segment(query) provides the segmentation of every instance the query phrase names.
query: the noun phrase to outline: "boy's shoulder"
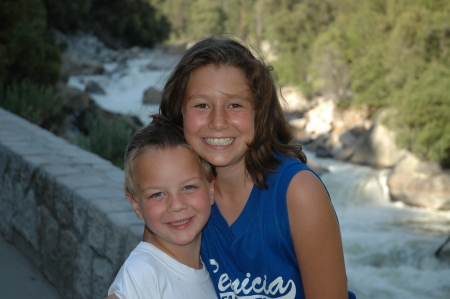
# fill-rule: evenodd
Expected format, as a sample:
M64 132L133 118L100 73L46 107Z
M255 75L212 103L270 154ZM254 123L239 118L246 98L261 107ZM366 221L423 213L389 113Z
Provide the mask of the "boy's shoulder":
M120 269L107 294L116 294L117 297L122 298L138 298L138 294L145 294L145 298L159 298L160 290L158 280L158 276L159 268L154 266L158 264L154 254L158 250L152 245L144 242L140 242L137 246L131 253Z
M151 268L156 273L160 273L164 271L170 270L176 272L178 271L179 267L188 267L180 263L170 256L153 245L149 243L141 241L131 253L127 260L125 261L124 266L129 269L146 269L147 272Z
M160 259L158 257L160 252L157 248L150 244L145 242L140 242L130 254L124 263L123 267L129 270L132 269L138 269L145 268L147 271L155 267Z

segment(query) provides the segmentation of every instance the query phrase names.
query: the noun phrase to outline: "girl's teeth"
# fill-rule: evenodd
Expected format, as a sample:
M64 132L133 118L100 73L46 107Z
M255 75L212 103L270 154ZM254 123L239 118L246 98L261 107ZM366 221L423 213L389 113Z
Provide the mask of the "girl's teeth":
M209 144L210 145L228 145L232 143L234 139L235 138L204 138L205 142Z
M173 225L182 225L188 222L190 219L188 219L183 221L172 223L169 224Z

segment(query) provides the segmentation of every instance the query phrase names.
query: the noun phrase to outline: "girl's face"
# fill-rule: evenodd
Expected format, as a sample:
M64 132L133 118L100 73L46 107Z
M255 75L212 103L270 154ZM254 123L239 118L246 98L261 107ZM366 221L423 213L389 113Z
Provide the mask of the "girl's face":
M190 78L183 101L183 121L185 138L189 144L198 155L216 167L219 172L221 167L226 167L236 165L244 165L244 157L248 148L247 144L252 143L254 136L254 96L246 81L245 75L238 67L207 65L192 72Z

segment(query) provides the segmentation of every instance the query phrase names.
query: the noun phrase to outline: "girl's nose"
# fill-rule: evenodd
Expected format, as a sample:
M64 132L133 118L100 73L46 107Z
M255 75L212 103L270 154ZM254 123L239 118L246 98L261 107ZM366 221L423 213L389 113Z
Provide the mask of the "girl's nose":
M228 123L227 114L224 108L218 107L214 107L212 110L210 115L209 128L218 131L228 128Z

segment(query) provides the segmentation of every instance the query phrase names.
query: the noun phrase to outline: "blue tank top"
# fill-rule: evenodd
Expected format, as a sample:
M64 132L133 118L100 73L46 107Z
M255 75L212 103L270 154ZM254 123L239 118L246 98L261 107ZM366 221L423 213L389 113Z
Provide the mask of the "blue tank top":
M215 203L212 207L211 218L203 231L201 253L202 259L210 275L219 298L286 298L297 299L304 298L303 286L290 232L286 198L288 187L293 177L301 170L311 170L306 164L292 158L281 158L282 163L277 167L277 172L269 174L267 181L269 188L265 190L254 186L252 190L247 203L237 220L230 227ZM355 298L353 293L349 292L349 298Z

